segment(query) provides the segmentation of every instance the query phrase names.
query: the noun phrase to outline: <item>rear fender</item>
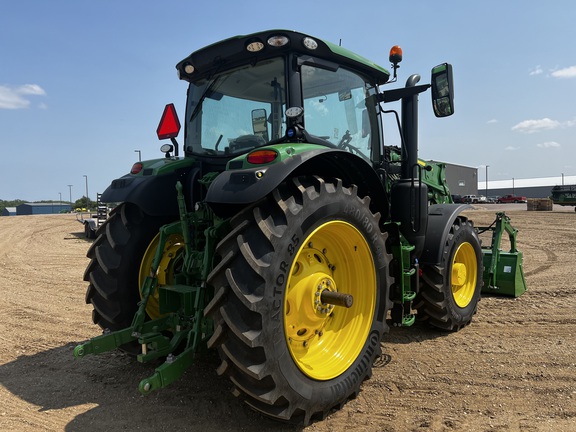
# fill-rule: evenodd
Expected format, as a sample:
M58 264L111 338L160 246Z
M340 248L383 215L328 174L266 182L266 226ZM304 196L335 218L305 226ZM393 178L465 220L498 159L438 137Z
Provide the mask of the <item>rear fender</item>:
M345 185L356 184L359 196L370 196L372 212L380 212L386 217L388 213L388 201L380 179L370 163L360 157L346 151L328 148L321 148L300 153L275 164L259 166L254 168L230 169L222 173L213 181L208 190L206 200L217 214L224 217L231 216L241 208L260 200L273 191L280 183L289 178L302 175L316 175L326 178L340 178Z
M201 198L191 196L197 194L196 181L200 176L200 167L188 167L178 169L172 172L160 175L138 176L128 174L112 182L102 195L101 202L128 202L136 205L149 215L153 216L170 215L177 216L179 212L177 200L176 184L179 180L184 186L184 192L189 206Z
M431 205L428 210L428 223L423 251L420 259L420 263L433 265L442 263L442 255L447 237L454 222L459 215L464 211L473 207L466 204L440 204L436 205Z

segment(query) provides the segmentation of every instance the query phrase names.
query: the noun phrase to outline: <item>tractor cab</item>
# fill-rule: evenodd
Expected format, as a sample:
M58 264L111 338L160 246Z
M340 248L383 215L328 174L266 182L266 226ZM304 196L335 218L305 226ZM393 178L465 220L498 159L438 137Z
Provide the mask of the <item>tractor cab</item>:
M402 58L402 50L397 45L391 49L389 58L393 72L392 80L389 71L339 46L296 32L276 30L228 39L195 52L176 65L179 77L189 83L185 117L184 153L197 159L220 163L265 146L288 143L293 144L307 143L346 151L356 155L377 169L391 162L389 149L385 148L381 117L386 113L395 113L403 148L395 161L405 161L404 177L417 178L417 116L417 94L432 87L434 113L439 117L453 114L452 70L450 65L444 64L433 69L431 85L416 85L420 76L410 77L406 87L382 92L379 86L396 81L396 73ZM404 104L402 118L394 110L383 110L381 103L400 101ZM166 110L158 131L165 129L164 122L179 128L179 121L173 119L173 105L166 116ZM159 138L172 138L176 157L179 149L174 134L168 135L159 133Z
M366 159L378 160L380 156L378 110L370 97L376 94L378 86L388 81L389 73L383 69L368 68L366 60L353 61L339 54L343 49L295 32L279 32L275 34L259 34L244 41L231 39L215 53L212 46L195 53L178 64L179 77L189 82L185 124L186 134L184 148L187 156L230 158L262 146L286 142L296 143L304 142L348 150ZM227 51L237 50L226 63L219 62L221 48Z

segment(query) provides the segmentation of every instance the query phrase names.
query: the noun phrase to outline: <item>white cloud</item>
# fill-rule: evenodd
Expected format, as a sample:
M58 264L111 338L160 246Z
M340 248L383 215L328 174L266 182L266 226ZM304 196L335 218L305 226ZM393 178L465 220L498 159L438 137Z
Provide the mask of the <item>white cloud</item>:
M492 119L488 121L487 120L487 124L493 124L498 123L498 120L496 119Z
M0 86L0 109L21 109L26 108L31 104L27 97L30 96L45 96L46 92L41 87L36 84L24 84L26 85L14 86Z
M538 132L544 130L549 130L556 129L562 126L561 122L547 118L542 119L532 120L526 120L519 123L512 127L512 131L516 131L524 133L533 133Z
M537 144L536 146L540 148L560 148L561 146L559 143L552 141L548 142L546 142Z
M46 93L41 87L36 84L24 84L24 85L17 87L17 91L21 93L21 94L34 95L46 95Z
M503 150L508 151L515 151L520 149L520 147L508 146Z
M551 73L552 76L556 78L576 78L576 66L571 66L569 67L557 70Z
M529 74L530 76L539 75L543 73L543 70L541 66L539 65L537 65L534 69L529 72Z

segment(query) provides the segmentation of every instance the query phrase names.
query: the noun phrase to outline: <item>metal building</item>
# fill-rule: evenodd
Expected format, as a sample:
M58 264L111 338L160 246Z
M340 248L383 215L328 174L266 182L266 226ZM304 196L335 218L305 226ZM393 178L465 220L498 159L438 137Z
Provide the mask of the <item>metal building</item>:
M25 203L17 206L16 209L16 214L19 215L51 214L55 214L63 212L68 212L72 210L70 204L58 203Z
M462 196L467 195L478 195L478 171L476 167L472 167L444 162L434 161L435 162L445 164L446 168L445 172L449 190L452 195L458 195Z
M569 176L561 175L563 176L525 179L517 179L513 178L509 180L488 181L488 196L519 195L529 198L546 198L550 196L553 187L559 185L572 185L576 184L576 176ZM478 183L479 194L486 194L486 181Z
M2 216L13 216L17 214L16 211L16 207L5 207L2 211L1 217Z

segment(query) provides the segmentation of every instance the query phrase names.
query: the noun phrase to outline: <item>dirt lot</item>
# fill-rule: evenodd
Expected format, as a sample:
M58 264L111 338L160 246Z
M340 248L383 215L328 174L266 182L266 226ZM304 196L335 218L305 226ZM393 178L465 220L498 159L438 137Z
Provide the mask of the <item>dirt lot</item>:
M364 383L360 396L324 420L307 427L305 431L503 431L576 431L576 215L572 208L555 207L554 212L527 212L524 205L510 205L507 211L519 232L519 246L525 255L524 266L529 292L518 298L483 297L474 324L455 334L445 334L420 326L392 330L383 341L384 355L375 367L372 379ZM89 242L83 238L83 228L72 215L0 217L0 431L76 430L105 431L119 430L164 431L189 430L220 431L301 430L263 418L241 404L231 395L229 383L213 371L218 362L210 355L170 387L145 398L136 389L140 380L152 374L152 369L116 352L75 360L71 354L75 344L100 333L91 323L91 308L83 302L86 284L82 279ZM470 212L477 225L487 225L493 218L495 206Z

